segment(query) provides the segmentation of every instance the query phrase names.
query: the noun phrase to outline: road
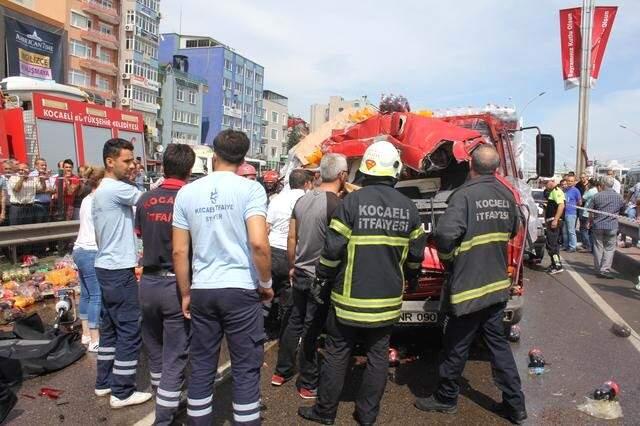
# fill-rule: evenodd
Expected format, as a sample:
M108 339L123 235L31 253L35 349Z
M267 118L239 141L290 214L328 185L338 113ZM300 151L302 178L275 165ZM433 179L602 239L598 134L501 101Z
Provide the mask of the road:
M624 418L607 424L637 424L640 417L640 343L635 336L626 339L615 336L610 330L612 323L604 312L618 314L636 331L640 330L639 292L633 289L633 277L620 274L616 280L600 280L591 273L591 258L587 254L564 254L564 258L572 271L549 277L541 268L525 270L526 302L521 341L512 346L522 379L529 416L528 424L556 425L597 424L603 423L578 411L576 407L595 387L612 378L621 385L621 402ZM422 343L418 360L390 370L390 377L382 403L378 424L447 424L468 425L509 423L491 411L492 404L500 400L500 394L492 382L490 365L481 344L475 347L464 373L458 415L424 414L411 406L415 397L429 395L435 388L437 358L439 348L437 332L401 335L397 343L409 341ZM143 418L154 409L151 403L135 408L118 411L110 411L105 400L96 398L91 394L95 372L93 355L88 355L77 363L63 371L25 382L19 394L28 393L34 397L40 386L60 387L66 390L63 400L69 403L58 406L55 401L22 397L8 424L87 424L130 425ZM304 424L296 415L298 405L311 404L297 397L293 381L279 388L270 387L269 381L275 362L276 347L267 352L265 365L262 370L263 416L265 425ZM337 424L356 424L352 419L354 393L362 370L356 366L351 371L339 410ZM231 424L231 383L227 380L216 389L216 424ZM527 353L533 346L541 349L549 365L547 373L533 378L527 371ZM148 385L146 374L142 374L141 387ZM593 293L600 304L596 304L589 293ZM150 424L148 416L141 424Z

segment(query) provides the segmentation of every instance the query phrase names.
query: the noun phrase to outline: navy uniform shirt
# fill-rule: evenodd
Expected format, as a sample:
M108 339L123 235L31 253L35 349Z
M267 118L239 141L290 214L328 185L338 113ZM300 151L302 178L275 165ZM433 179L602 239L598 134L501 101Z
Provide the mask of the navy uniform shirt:
M136 206L136 232L143 241L144 252L143 250L142 266L148 271L163 269L173 272L172 251L172 228L174 201L179 189L186 185L182 180L168 178L164 180L161 186L151 191L144 193L140 198Z

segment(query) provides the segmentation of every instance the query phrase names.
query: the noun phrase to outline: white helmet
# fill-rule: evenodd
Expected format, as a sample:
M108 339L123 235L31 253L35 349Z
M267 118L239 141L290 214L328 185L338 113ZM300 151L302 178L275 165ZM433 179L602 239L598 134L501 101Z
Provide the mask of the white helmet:
M359 171L370 176L398 178L402 167L402 163L397 149L389 141L378 141L370 145L364 153L360 166Z

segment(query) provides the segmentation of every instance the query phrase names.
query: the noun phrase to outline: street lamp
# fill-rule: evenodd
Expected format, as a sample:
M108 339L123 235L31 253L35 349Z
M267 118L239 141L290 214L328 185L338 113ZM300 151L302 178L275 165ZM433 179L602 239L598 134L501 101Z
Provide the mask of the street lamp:
M627 130L632 133L633 133L638 136L640 136L640 132L637 131L632 128L629 127L623 124L619 124L619 127L623 129Z
M519 115L522 116L524 112L530 104L547 93L546 91L543 91L541 92L529 100L525 105Z

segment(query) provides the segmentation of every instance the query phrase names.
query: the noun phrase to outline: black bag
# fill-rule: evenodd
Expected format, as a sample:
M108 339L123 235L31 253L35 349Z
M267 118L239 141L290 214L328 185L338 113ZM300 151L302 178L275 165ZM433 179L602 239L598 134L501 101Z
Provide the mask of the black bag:
M18 383L25 379L31 378L62 369L75 362L85 354L86 350L80 341L80 335L76 332L67 333L50 328L46 330L38 314L33 314L19 320L15 323L13 332L4 333L0 334L0 376L7 382L11 384Z

